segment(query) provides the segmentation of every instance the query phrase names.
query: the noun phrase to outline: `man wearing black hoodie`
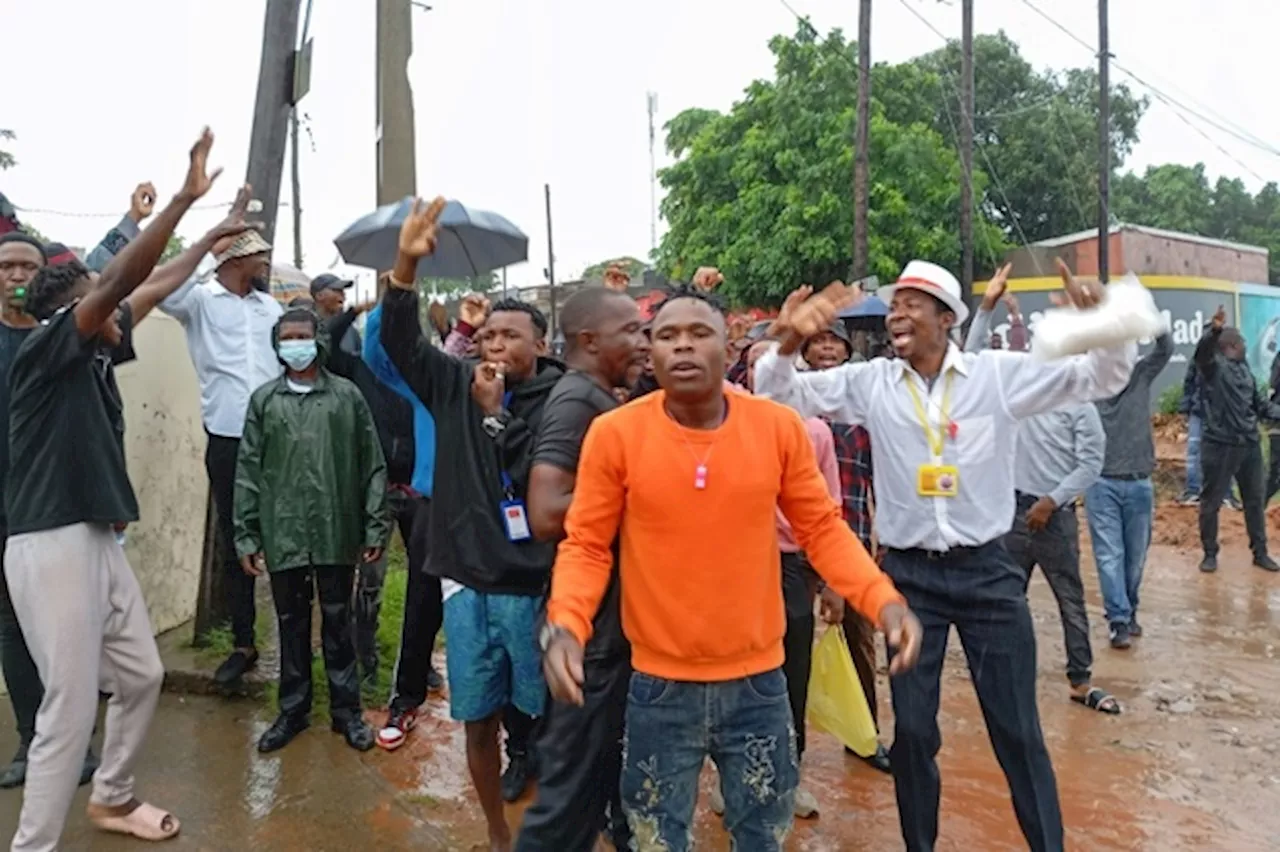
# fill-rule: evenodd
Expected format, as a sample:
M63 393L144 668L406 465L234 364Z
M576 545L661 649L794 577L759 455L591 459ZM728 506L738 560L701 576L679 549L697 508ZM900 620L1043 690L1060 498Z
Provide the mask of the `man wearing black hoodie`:
M428 206L417 200L401 229L398 259L383 299L380 334L382 345L403 379L434 415L437 431L437 470L431 524L438 532L429 543L428 569L442 572L451 714L466 725L468 766L487 820L491 850L510 850L511 834L502 809L498 734L503 707L509 702L528 716L541 716L546 692L535 636L535 622L554 556L554 544L539 542L532 537L524 501L529 477L532 450L546 399L565 369L545 356L547 321L534 306L515 300L499 301L476 336L482 360L478 363L453 359L433 347L421 332L416 284L418 261L435 250L437 221L445 202L438 198Z

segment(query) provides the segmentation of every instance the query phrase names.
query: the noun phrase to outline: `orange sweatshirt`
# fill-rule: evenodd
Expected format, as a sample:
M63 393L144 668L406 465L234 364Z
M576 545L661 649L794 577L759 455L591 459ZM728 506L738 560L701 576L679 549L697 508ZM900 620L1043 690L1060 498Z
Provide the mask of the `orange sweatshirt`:
M558 546L547 620L568 629L585 645L612 571L611 545L619 531L623 628L632 645L632 665L637 671L667 679L702 682L734 680L781 666L785 624L775 512L780 507L816 571L863 615L878 625L882 606L902 599L847 526L820 473L805 426L794 411L762 398L729 393L727 418L717 430L689 430L678 425L665 413L661 390L597 418L586 435L566 527L567 538ZM700 461L706 465L705 488L697 489L694 476Z

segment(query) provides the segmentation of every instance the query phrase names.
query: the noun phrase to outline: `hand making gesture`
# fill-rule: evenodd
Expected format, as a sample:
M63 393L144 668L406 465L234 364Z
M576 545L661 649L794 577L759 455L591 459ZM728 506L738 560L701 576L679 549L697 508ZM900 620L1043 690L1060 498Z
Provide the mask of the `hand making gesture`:
M471 392L474 400L486 416L496 416L502 411L505 388L504 369L502 365L490 362L481 362L475 367Z
M200 137L190 151L190 161L189 170L179 195L185 199L195 201L205 196L222 172L221 166L209 174L207 170L208 157L214 142L214 136L209 128L205 126Z
M132 193L128 217L136 223L140 223L153 213L157 193L153 183L145 182L139 184Z
M605 287L612 290L625 293L628 287L630 280L630 276L618 263L611 263L604 273L603 279Z
M437 240L438 220L446 204L442 197L437 197L428 204L420 198L415 199L412 208L402 224L399 239L399 250L401 254L417 259L431 255L436 248Z
M1054 304L1061 306L1070 305L1079 310L1091 309L1099 304L1102 298L1103 292L1101 285L1097 282L1077 282L1070 270L1061 258L1056 258L1056 265L1064 286L1064 292L1051 294L1051 298Z
M209 231L204 237L212 247L212 252L216 255L223 251L244 231L262 227L260 222L245 222L245 215L252 196L252 187L247 182L239 189L226 217Z
M985 314L994 310L997 304L1006 293L1008 278L1012 268L1012 263L1007 263L995 273L987 284L981 304L981 309Z
M789 294L771 328L771 335L784 337L784 346L791 342L796 349L803 340L829 329L842 310L857 304L863 298L859 285L848 286L836 280L816 295L812 295L812 287L806 284Z
M691 284L696 288L705 292L710 292L723 283L724 277L718 269L714 267L699 267L691 280Z
M480 328L487 319L490 307L490 301L481 294L468 294L461 302L459 308L459 320L469 325L474 329Z

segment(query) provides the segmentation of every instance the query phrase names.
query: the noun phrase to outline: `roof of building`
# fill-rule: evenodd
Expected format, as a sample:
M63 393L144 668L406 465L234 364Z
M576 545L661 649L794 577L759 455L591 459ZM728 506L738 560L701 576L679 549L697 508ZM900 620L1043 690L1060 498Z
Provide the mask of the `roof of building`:
M1139 232L1157 238L1170 239L1237 251L1267 255L1268 248L1211 238L1184 232L1173 231L1126 223L1117 223L1110 226L1109 233L1113 235L1125 231ZM1059 247L1097 237L1097 229L1090 229L1066 235L1034 242L1029 245L1048 248Z

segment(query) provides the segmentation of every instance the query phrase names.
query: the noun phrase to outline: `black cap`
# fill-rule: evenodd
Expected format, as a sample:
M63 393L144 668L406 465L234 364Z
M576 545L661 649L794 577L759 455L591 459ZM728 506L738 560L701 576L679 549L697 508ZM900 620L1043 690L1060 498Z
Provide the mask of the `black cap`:
M355 281L342 279L335 275L326 273L313 278L310 284L310 290L312 297L325 290L344 290L354 286Z

